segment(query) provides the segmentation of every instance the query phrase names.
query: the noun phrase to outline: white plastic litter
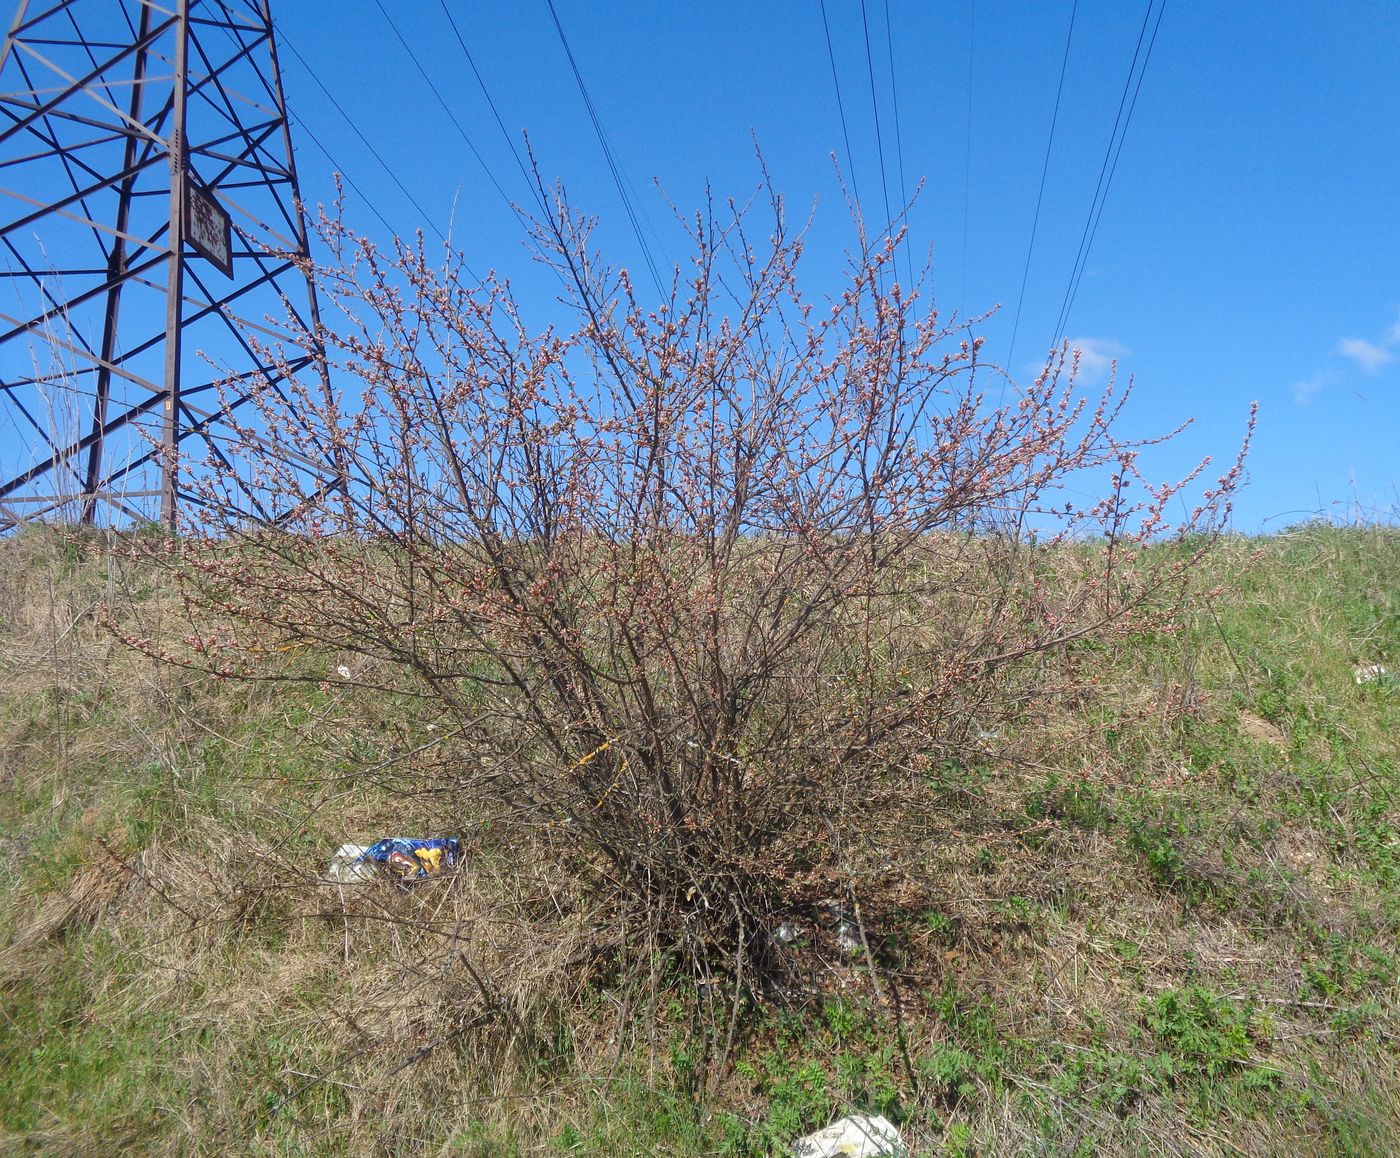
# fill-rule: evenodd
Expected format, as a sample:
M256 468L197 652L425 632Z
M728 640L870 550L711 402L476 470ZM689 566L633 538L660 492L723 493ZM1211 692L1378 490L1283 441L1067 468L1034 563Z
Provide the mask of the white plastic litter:
M371 879L375 874L376 866L371 862L358 860L367 852L366 846L355 844L343 844L332 857L327 868L326 879L338 884L354 884Z
M862 942L859 938L859 927L848 918L842 917L836 923L837 943L842 952L848 955L852 955L860 952L862 948Z
M838 1120L822 1130L798 1140L793 1147L794 1158L905 1158L907 1151L898 1130L884 1117L853 1116Z
M1390 673L1384 665L1378 664L1361 665L1354 669L1354 678L1358 685L1377 683L1384 684L1390 682Z

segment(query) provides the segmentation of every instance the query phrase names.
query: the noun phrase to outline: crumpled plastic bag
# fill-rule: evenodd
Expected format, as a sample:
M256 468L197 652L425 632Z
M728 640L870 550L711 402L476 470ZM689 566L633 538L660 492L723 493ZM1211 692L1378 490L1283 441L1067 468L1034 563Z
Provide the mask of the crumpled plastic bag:
M793 1147L794 1158L905 1158L907 1151L898 1130L884 1117L858 1115L842 1119L813 1134L797 1140Z
M342 845L330 863L327 876L338 883L353 883L369 879L382 871L402 882L420 881L435 877L457 867L462 857L459 838L422 838L390 837L382 839L367 847L352 844Z
M377 871L374 864L365 860L366 846L350 843L341 846L331 859L327 868L326 879L337 884L352 884L370 880Z

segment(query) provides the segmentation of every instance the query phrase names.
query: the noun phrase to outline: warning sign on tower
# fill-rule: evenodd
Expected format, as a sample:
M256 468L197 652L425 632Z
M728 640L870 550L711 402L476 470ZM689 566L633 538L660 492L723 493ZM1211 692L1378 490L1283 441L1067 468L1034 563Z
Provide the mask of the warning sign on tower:
M186 184L186 231L188 240L195 250L213 264L228 277L233 277L230 216L210 193L187 179Z

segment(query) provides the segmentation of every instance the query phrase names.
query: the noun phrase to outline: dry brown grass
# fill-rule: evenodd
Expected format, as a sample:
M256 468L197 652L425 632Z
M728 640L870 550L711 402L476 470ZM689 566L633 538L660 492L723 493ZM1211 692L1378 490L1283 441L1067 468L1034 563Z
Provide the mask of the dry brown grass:
M1 1041L11 1086L0 1152L305 1153L717 1153L729 1112L755 1148L783 1090L731 1066L691 1079L677 1058L696 1033L723 1040L730 1006L658 957L654 972L619 967L629 935L598 902L596 862L560 859L551 828L491 825L451 792L402 797L346 773L345 753L368 717L394 723L337 687L304 699L277 689L190 684L113 645L92 608L97 592L152 619L163 598L93 559L73 567L58 544L0 543L5 586L0 753L6 780ZM757 1064L768 1050L826 1067L831 1106L855 1095L837 1080L838 1059L886 1049L915 1152L1166 1154L1384 1153L1400 1132L1395 977L1371 973L1365 948L1396 953L1392 893L1328 819L1385 772L1395 750L1361 700L1345 721L1353 739L1233 700L1234 663L1114 678L1093 650L1068 657L1054 672L1063 694L1035 700L1028 680L1003 712L980 715L963 748L898 772L862 807L831 817L832 857L787 884L790 916L804 931L768 989L752 994L732 1058ZM1250 1013L1249 1053L1205 1079L1198 1055L1179 1049L1180 1074L1113 1092L1123 1070L1171 1051L1148 1026L1155 1000L1196 988ZM451 829L468 837L467 871L408 891L381 884L339 888L320 879L324 857L340 840ZM920 1075L919 1061L954 1048L977 1060L963 1093ZM1316 810L1296 794L1341 751L1360 771ZM825 902L859 915L868 948L843 954ZM1297 695L1310 713L1353 692L1341 682ZM716 1116L687 1134L678 1127L694 1095ZM1220 745L1219 759L1189 759L1181 734ZM1177 854L1154 876L1151 841L1160 829ZM868 1027L839 1037L828 1026L839 1007ZM1191 808L1205 809L1198 827L1172 827ZM782 1036L783 1018L798 1018L804 1036Z

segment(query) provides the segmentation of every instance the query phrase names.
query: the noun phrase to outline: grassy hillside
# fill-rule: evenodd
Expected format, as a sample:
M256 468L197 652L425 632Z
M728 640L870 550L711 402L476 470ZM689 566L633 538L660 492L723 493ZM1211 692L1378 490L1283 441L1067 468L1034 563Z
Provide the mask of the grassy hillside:
M288 670L325 674L322 683L220 681L156 663L113 640L108 614L145 639L181 631L181 607L159 578L91 539L35 532L0 544L0 1153L785 1154L792 1138L854 1108L890 1115L918 1154L1400 1153L1400 766L1400 682L1354 676L1363 664L1400 671L1400 533L1310 526L1268 539L1223 542L1181 630L1080 646L1055 661L1053 695L1021 697L963 753L890 773L919 780L919 809L851 800L839 830L852 849L844 891L789 914L772 985L732 1006L657 953L646 977L617 967L613 950L630 935L599 916L590 882L602 868L551 857L551 833L485 817L454 786L450 761L406 792L382 761L387 736L433 734L412 704L362 694L334 674L352 656L287 654ZM467 868L414 889L327 884L323 864L342 841L451 833L465 838Z

